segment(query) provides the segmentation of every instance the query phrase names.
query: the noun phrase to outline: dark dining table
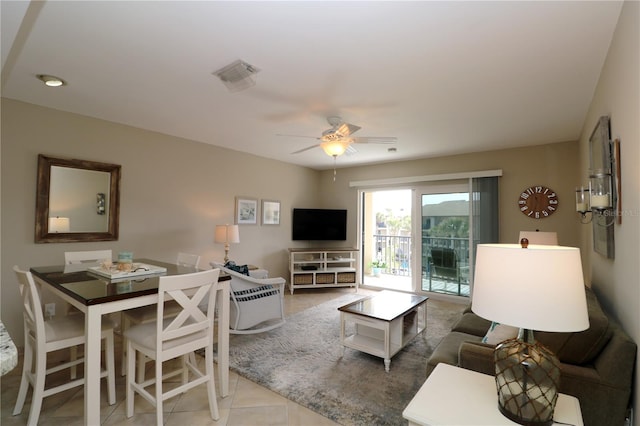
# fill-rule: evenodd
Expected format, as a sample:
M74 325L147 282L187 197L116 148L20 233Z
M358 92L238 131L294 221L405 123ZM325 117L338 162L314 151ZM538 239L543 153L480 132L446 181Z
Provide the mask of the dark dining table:
M134 308L158 303L159 277L163 275L177 275L198 272L197 268L179 265L148 259L134 259L134 266L137 271L135 276L118 276L102 275L91 269L97 264L79 264L32 267L30 270L38 283L85 314L85 388L84 409L85 425L100 425L101 320L103 315ZM218 292L216 300L218 312L218 359L220 396L224 397L229 394L229 290L230 276L221 273L216 289ZM148 275L143 270L146 266Z

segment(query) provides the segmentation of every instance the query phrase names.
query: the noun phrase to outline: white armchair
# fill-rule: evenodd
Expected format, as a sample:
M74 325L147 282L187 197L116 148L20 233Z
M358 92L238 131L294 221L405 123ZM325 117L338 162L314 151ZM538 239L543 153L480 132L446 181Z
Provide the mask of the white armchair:
M264 332L281 326L285 323L284 310L284 296L285 278L265 278L261 279L248 276L224 267L225 265L215 262L209 264L214 268L219 268L222 272L231 276L230 287L230 334L250 334Z

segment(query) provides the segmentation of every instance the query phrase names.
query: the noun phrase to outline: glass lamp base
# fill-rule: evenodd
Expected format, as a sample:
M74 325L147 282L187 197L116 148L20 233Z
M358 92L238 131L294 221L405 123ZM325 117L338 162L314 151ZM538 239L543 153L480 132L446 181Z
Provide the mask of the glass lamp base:
M545 347L534 340L532 330L521 329L518 338L507 340L499 344L494 351L495 375L499 406L501 413L511 420L522 425L539 426L551 425L553 421L553 415L557 399L560 380L560 373L559 362L556 356Z

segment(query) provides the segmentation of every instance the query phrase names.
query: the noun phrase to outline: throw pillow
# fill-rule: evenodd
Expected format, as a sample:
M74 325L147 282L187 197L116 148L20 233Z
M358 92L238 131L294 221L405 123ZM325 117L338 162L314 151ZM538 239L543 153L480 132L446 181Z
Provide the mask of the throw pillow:
M501 342L509 339L517 337L519 330L517 327L501 324L496 322L492 322L491 326L482 340L482 342L487 344L496 345Z
M223 266L226 268L237 272L245 275L249 276L249 270L248 265L238 265L233 261L229 261Z

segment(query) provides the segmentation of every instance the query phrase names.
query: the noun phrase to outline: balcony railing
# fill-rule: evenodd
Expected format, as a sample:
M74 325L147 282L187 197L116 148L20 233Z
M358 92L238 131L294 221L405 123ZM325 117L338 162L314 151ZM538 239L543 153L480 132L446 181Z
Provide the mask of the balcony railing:
M423 289L431 291L440 291L468 296L469 288L469 242L468 238L446 237L435 237L423 236L421 241L422 245L422 257L420 274L423 282ZM394 235L374 234L375 252L374 259L386 263L386 268L382 268L382 274L404 277L412 276L411 261L411 237ZM430 270L436 267L431 254L435 254L436 249L446 249L439 251L455 252L455 261L456 277ZM448 290L452 283L456 285L454 290ZM437 287L444 290L437 290Z
M403 276L411 276L411 236L394 236L390 235L374 234L375 250L376 250L375 259L383 262L387 265L386 268L382 268L382 273Z
M384 261L388 267L383 269L383 273L411 276L411 236L400 236L375 234L374 239L376 250L375 259ZM469 251L469 242L468 238L447 237L428 237L426 236L422 238L422 245L423 265L426 266L431 253L431 248L449 248L455 250L458 261L462 267L468 267Z

